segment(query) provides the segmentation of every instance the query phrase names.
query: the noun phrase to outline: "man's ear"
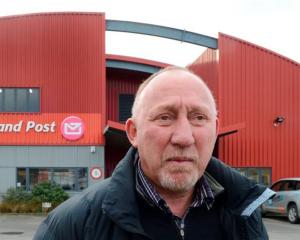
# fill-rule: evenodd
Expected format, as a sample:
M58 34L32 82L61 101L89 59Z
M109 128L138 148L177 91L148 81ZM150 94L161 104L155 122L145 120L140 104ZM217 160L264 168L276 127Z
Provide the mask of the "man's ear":
M137 139L136 141L137 135L137 131L135 121L131 118L130 118L126 121L125 128L127 135L128 138L133 147L137 148Z
M220 125L219 127L220 124L218 116L216 119L216 133L217 137L219 133L219 129Z

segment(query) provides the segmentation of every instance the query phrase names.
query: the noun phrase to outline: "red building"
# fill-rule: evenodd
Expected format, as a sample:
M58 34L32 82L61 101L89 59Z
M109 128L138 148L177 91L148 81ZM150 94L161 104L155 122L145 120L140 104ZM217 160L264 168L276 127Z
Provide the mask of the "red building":
M259 181L266 182L270 174L272 182L283 177L300 177L300 154L298 137L300 133L299 119L300 85L300 64L266 49L240 39L223 34L219 34L218 43L218 50L208 50L197 59L190 67L205 79L215 94L217 101L221 126L238 132L232 134L219 137L217 148L218 157L230 165L237 168L249 176Z
M300 154L298 139L300 128L297 121L299 118L300 64L268 50L248 42L223 34L216 39L194 33L153 25L106 20L103 13L51 13L25 15L0 18L0 193L5 192L8 187L22 186L29 190L43 178L60 184L67 190L76 192L110 175L113 169L129 147L124 131L124 122L129 115L134 95L139 84L151 74L168 65L148 60L116 55L106 55L105 50L105 31L126 31L160 36L183 41L208 47L206 51L188 67L205 80L214 93L218 106L221 129L214 154L252 179L267 184L281 177L294 177L300 175Z

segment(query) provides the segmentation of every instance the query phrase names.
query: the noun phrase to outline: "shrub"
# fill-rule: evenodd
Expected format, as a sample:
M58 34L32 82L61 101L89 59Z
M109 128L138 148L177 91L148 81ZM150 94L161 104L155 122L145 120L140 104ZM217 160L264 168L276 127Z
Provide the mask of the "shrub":
M16 204L17 203L29 201L32 197L31 193L26 191L22 188L16 188L18 189L13 188L9 188L6 193L3 197L3 202L6 203L12 203Z
M38 213L42 212L42 207L41 202L33 198L32 199L28 201L26 205L24 206L23 211L23 212L30 213Z
M0 213L11 213L12 211L12 204L2 202L1 204L0 202Z
M35 200L39 200L42 202L50 202L54 205L58 205L59 204L67 199L68 199L68 194L64 191L60 185L56 184L52 184L49 182L42 182L42 183L35 185L32 191L32 195Z
M42 206L42 202L50 202L53 206L47 210L51 210L67 199L68 195L60 186L56 184L52 184L48 182L42 182L42 183L35 185L31 193L26 191L21 188L11 188L7 190L6 194L4 194L2 203L0 203L0 213L38 213L43 211Z

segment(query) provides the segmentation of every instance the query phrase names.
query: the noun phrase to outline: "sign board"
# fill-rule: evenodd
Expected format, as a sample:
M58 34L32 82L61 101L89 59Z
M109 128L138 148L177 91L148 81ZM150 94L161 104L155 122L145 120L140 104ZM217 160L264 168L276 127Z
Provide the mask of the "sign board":
M90 170L90 175L92 179L97 180L101 179L102 175L102 171L100 167L92 167Z
M92 146L99 145L104 145L104 135L102 134L102 115L98 113L77 113L76 115L61 113L44 113L40 114L3 114L0 118L0 145L62 145L88 145Z

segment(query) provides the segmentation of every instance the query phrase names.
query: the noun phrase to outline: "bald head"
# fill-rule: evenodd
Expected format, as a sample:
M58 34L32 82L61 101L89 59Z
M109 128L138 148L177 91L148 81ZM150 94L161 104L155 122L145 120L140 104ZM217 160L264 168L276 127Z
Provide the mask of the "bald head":
M177 73L182 75L189 76L196 81L199 81L200 86L201 84L202 90L200 91L204 91L207 95L211 104L212 111L215 116L217 116L217 112L215 100L213 95L211 91L203 80L198 76L188 69L183 67L174 66L170 66L163 69L158 72L153 74L140 85L135 98L132 109L132 119L136 119L142 109L141 110L141 105L142 107L144 101L144 97L149 89L153 88L154 84L154 82L161 81L165 81L170 75L169 73L173 72L171 73L177 72ZM184 77L183 76L182 81L184 81Z

